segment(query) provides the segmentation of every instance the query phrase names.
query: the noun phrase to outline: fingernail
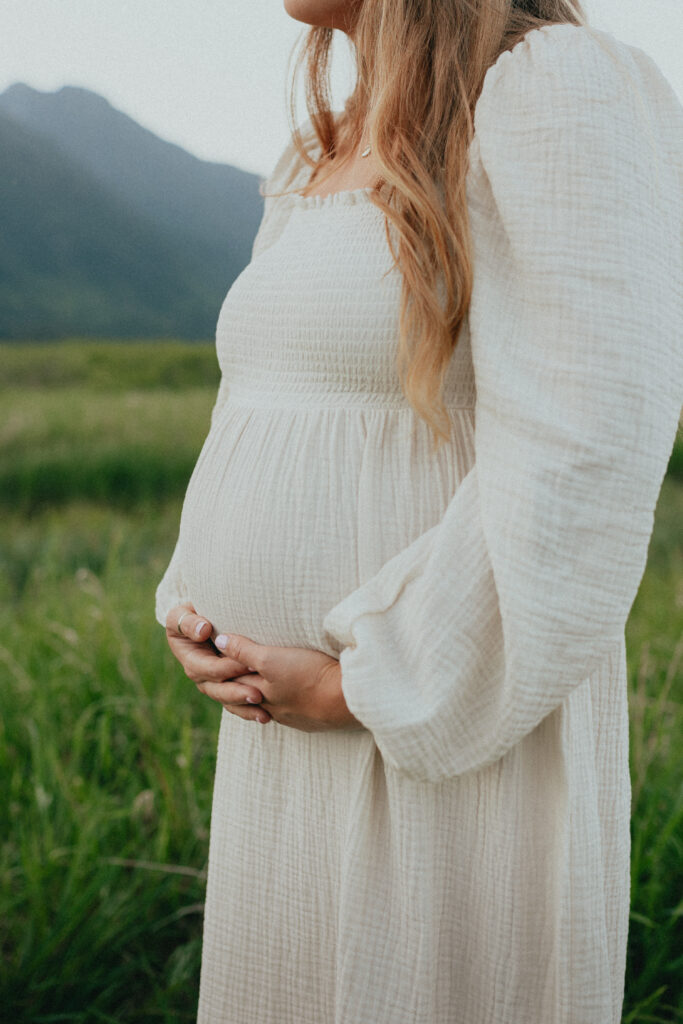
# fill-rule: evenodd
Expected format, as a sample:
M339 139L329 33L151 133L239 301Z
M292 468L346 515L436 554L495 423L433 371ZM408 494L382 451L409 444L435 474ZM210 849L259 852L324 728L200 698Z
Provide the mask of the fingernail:
M256 718L259 723L264 724L268 721L268 718L264 715L257 715Z
M247 703L254 704L260 703L259 702L259 700L248 695L245 699Z
M221 650L224 650L227 646L230 638L226 635L221 634L216 637L214 642L216 647Z
M206 624L207 624L205 620L201 620L197 625L195 629L195 636L199 636L202 630Z

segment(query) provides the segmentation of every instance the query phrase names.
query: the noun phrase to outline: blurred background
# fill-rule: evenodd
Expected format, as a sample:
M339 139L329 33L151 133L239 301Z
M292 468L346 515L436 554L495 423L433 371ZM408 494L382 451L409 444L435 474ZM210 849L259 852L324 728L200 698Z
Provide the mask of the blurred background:
M288 140L286 88L290 55L307 29L286 14L280 0L24 0L0 8L0 652L0 876L0 1019L15 1022L194 1021L218 706L197 694L169 653L153 614L153 593L174 545L184 489L207 430L219 377L212 337L225 293L247 263L263 208L258 188ZM633 791L632 906L624 1022L683 1022L683 501L683 445L676 442L658 504L647 568L627 626ZM649 53L683 101L683 4L676 0L585 0L592 24ZM349 43L337 32L333 81L334 106L340 108L352 82ZM299 122L306 116L303 93L298 94Z

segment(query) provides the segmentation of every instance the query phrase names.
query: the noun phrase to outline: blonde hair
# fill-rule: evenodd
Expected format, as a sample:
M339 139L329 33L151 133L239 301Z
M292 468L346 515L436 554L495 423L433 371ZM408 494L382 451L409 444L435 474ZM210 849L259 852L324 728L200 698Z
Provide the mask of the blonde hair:
M336 168L362 137L369 140L381 174L369 197L384 213L387 238L394 263L402 273L397 367L404 396L432 429L435 449L450 438L450 422L442 396L443 381L469 307L473 281L466 185L468 150L474 133L473 112L486 72L501 53L512 48L529 30L558 23L588 24L578 0L364 0L358 8L353 30L356 82L337 122L331 109L329 75L333 29L315 26L306 31L294 67L289 102L292 142L317 181ZM320 148L318 158L311 158L296 125L295 99L298 74L304 63L306 107ZM389 231L390 222L398 238L398 251Z

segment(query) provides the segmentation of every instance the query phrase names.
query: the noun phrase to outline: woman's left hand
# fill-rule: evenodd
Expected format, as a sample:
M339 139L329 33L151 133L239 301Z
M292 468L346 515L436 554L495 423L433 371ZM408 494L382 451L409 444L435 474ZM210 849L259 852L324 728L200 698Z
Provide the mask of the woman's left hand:
M245 665L245 675L233 677L232 682L247 683L261 691L263 699L257 706L265 710L277 723L308 732L345 728L351 725L361 725L348 709L341 689L341 667L338 660L320 651L306 648L273 646L260 644L244 636L233 634L229 637L222 634L214 639L215 646L225 655ZM206 682L197 687L206 695L221 703L221 683Z

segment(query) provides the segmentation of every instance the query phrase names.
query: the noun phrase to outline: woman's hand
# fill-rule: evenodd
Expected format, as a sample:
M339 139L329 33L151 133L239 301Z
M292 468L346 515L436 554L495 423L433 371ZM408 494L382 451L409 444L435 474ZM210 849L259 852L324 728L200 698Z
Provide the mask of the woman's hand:
M233 713L247 720L267 722L271 715L253 706L262 700L262 692L250 682L258 677L247 672L243 663L217 652L210 639L213 629L212 624L205 618L197 615L192 604L182 604L171 609L166 620L166 634L171 651L181 664L188 678L195 683L201 692L206 692L205 685L221 686L221 703ZM178 622L182 616L181 629L178 629ZM242 677L240 682L235 681L236 676Z
M241 662L243 674L245 669L255 671L256 675L241 674L234 677L235 682L257 686L263 695L261 706L278 723L307 732L344 728L350 725L361 725L348 709L341 689L341 669L339 661L320 651L305 648L262 645L246 637L234 634L229 637L223 634L216 637L215 644L225 655L230 665ZM222 704L230 711L236 711L223 682L205 682L199 688L203 693Z

